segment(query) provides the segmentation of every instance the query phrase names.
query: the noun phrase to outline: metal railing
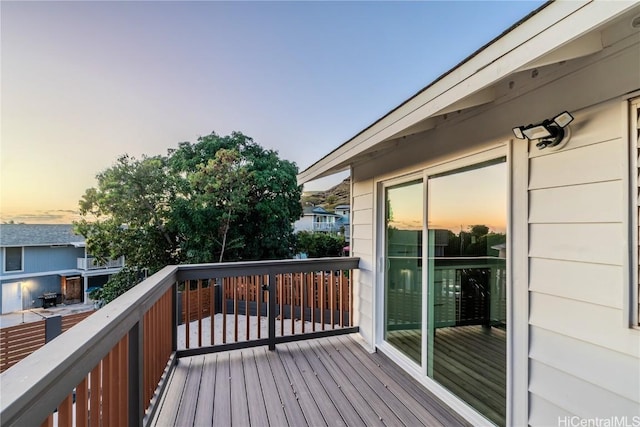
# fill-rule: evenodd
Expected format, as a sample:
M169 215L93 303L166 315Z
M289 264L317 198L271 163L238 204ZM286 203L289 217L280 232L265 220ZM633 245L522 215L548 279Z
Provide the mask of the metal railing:
M170 372L179 357L267 344L271 350L279 343L358 331L352 321L352 270L358 268L358 258L325 258L321 259L269 261L193 265L167 266L0 375L2 398L0 402L0 416L3 426L53 425L55 420L58 426L85 425L143 425L151 419ZM224 336L231 330L233 339L221 339L219 343L204 333L204 325L210 323L212 333L217 320L224 322ZM284 326L287 321L311 326L284 334ZM244 341L238 338L242 319L246 333ZM256 323L261 326L252 335L248 326ZM210 289L206 305L203 289ZM266 321L266 336L259 332ZM281 334L276 333L279 320ZM178 325L184 315L184 325ZM185 345L178 345L183 338Z
M313 230L315 231L334 232L338 232L344 226L343 224L327 222L314 222L313 225Z

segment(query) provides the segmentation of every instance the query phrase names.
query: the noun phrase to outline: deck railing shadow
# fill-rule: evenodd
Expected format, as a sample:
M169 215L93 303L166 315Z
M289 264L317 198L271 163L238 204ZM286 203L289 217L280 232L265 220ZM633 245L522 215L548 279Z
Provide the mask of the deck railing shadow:
M39 425L77 426L96 425L145 425L152 417L168 376L180 357L248 347L265 345L272 349L279 343L354 332L359 329L353 325L351 279L353 270L358 268L359 258L324 258L320 259L267 261L192 265L167 266L0 375L3 390L0 411L3 426ZM223 331L216 341L216 330ZM207 321L210 333L206 334Z

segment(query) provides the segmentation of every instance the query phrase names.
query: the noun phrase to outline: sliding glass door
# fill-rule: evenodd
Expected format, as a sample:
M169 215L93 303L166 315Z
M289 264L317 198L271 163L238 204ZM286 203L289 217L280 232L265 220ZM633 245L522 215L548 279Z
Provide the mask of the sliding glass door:
M505 159L501 158L438 174L425 174L425 179L385 188L385 228L384 339L412 360L430 377L498 425L504 425L506 412L506 374L507 282L506 278L507 236L507 169ZM426 254L422 251L423 235L426 240ZM423 306L424 291L427 303Z

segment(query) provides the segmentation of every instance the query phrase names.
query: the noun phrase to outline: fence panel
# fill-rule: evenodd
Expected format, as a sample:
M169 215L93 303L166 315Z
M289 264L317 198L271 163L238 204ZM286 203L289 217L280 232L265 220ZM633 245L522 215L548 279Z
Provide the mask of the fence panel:
M0 329L0 371L1 373L29 355L45 344L45 321L41 320Z

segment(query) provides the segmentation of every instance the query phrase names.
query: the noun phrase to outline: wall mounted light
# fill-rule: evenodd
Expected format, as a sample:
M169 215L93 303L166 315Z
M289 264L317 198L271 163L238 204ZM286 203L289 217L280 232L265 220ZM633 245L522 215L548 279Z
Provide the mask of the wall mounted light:
M567 143L570 137L570 130L568 126L574 119L572 115L566 111L551 119L547 119L539 124L530 124L526 126L521 126L513 128L514 135L519 139L538 140L535 147L542 149L549 147L557 147L559 148Z

